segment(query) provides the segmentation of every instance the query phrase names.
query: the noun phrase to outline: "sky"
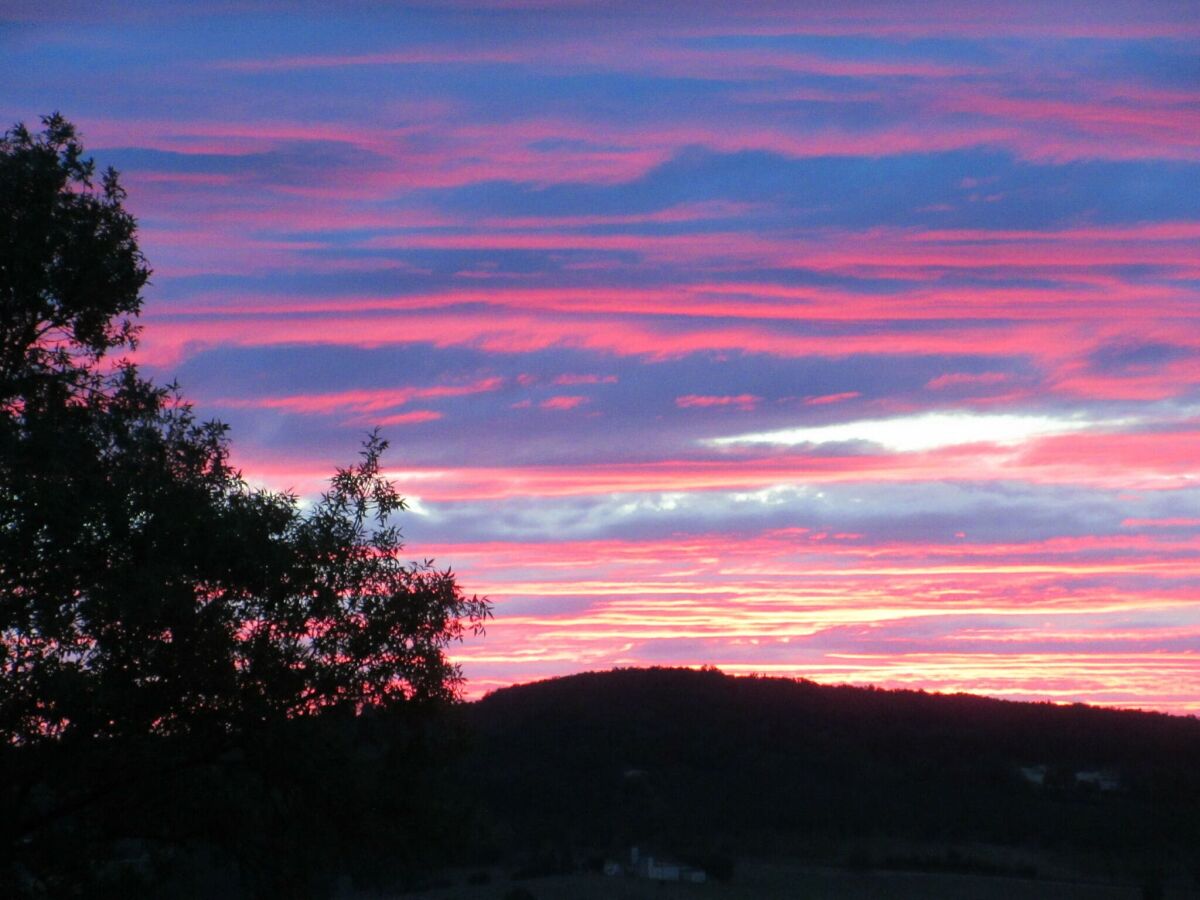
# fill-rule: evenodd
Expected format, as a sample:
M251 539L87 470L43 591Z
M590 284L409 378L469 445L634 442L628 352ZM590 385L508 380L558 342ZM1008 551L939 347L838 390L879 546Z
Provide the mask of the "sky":
M429 4L247 0L0 0L0 121L7 125L57 110L76 123L97 163L119 168L154 276L146 291L138 363L157 381L176 379L201 414L230 423L235 461L251 482L312 497L376 425L392 443L384 464L411 506L401 521L411 556L453 567L463 588L495 602L486 636L454 647L473 697L505 684L612 666L715 665L728 672L1200 713L1200 2L948 3L452 0Z

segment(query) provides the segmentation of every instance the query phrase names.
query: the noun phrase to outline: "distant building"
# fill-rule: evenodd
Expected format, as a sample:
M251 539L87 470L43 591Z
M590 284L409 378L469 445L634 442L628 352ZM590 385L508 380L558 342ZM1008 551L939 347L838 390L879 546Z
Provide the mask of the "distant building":
M1093 786L1101 791L1115 791L1120 789L1121 781L1118 773L1111 770L1081 770L1074 773L1074 778L1077 785L1084 785Z
M649 855L640 855L638 847L632 847L630 856L631 871L636 877L663 882L680 882L705 883L708 876L704 870L682 864L678 862Z
M1019 768L1020 775L1028 782L1036 786L1061 790L1075 788L1093 788L1104 792L1120 790L1121 786L1120 772L1110 769L1071 770L1061 767L1051 768L1044 764L1031 766L1023 766Z
M1021 775L1030 783L1041 786L1045 785L1045 780L1048 766L1042 765L1035 766L1025 766L1020 768Z

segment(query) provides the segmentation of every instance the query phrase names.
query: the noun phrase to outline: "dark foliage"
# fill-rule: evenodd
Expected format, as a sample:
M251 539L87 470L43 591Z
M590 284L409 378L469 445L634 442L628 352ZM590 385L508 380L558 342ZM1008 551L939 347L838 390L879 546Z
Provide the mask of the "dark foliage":
M149 275L116 172L105 172L99 184L70 123L51 115L38 135L18 125L0 140L0 771L0 892L56 895L146 892L188 870L225 872L228 883L208 886L216 893L301 896L341 865L364 871L375 857L410 862L434 840L439 826L416 815L437 800L409 772L431 772L444 739L427 740L426 711L457 697L462 677L443 650L490 614L485 601L462 594L451 571L403 560L400 534L389 519L405 505L378 469L387 442L371 434L357 464L338 470L322 500L306 512L293 496L250 488L231 466L225 425L198 420L176 389L154 386L115 353L135 346L142 289Z
M796 855L842 861L857 841L883 836L951 845L974 841L1108 858L1131 873L1141 866L1194 865L1200 840L1200 720L1158 714L1001 701L972 696L837 687L773 678L733 678L714 671L652 669L586 674L501 690L464 709L479 748L474 785L512 847L609 848L614 855L638 844L697 862L746 853ZM987 861L942 856L893 861L899 866L981 871ZM1102 770L1116 775L1120 787L1104 791L1075 774ZM1032 784L1020 769L1045 765L1048 775L1044 785ZM864 864L887 865L888 859L863 859Z

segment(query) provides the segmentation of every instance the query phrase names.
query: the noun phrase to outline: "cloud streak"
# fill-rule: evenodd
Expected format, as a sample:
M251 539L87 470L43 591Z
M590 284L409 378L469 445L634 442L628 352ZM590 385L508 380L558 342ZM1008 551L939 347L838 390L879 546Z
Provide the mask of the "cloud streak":
M1 113L10 122L58 109L79 123L100 164L120 167L154 273L136 360L161 381L177 377L201 412L229 420L237 462L253 482L313 495L373 425L394 439L388 466L416 512L405 527L415 552L452 563L469 589L495 596L498 616L486 639L460 649L474 693L518 680L611 665L687 664L845 681L1200 712L1200 519L1200 88L1196 4L1102 2L798 6L772 0L735 4L473 0L420 7L183 3L133 2L12 11L0 36Z

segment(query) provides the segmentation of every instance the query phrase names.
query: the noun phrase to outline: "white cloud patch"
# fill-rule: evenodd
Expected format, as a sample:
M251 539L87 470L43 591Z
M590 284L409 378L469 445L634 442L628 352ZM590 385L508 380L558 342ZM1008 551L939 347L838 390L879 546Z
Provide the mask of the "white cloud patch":
M1060 416L1040 415L984 414L968 412L929 412L915 415L884 419L862 420L827 425L776 430L708 439L704 443L714 446L765 444L777 446L858 442L875 444L894 452L916 452L979 442L1013 445L1038 437L1071 433L1123 423L1090 419L1082 415Z

